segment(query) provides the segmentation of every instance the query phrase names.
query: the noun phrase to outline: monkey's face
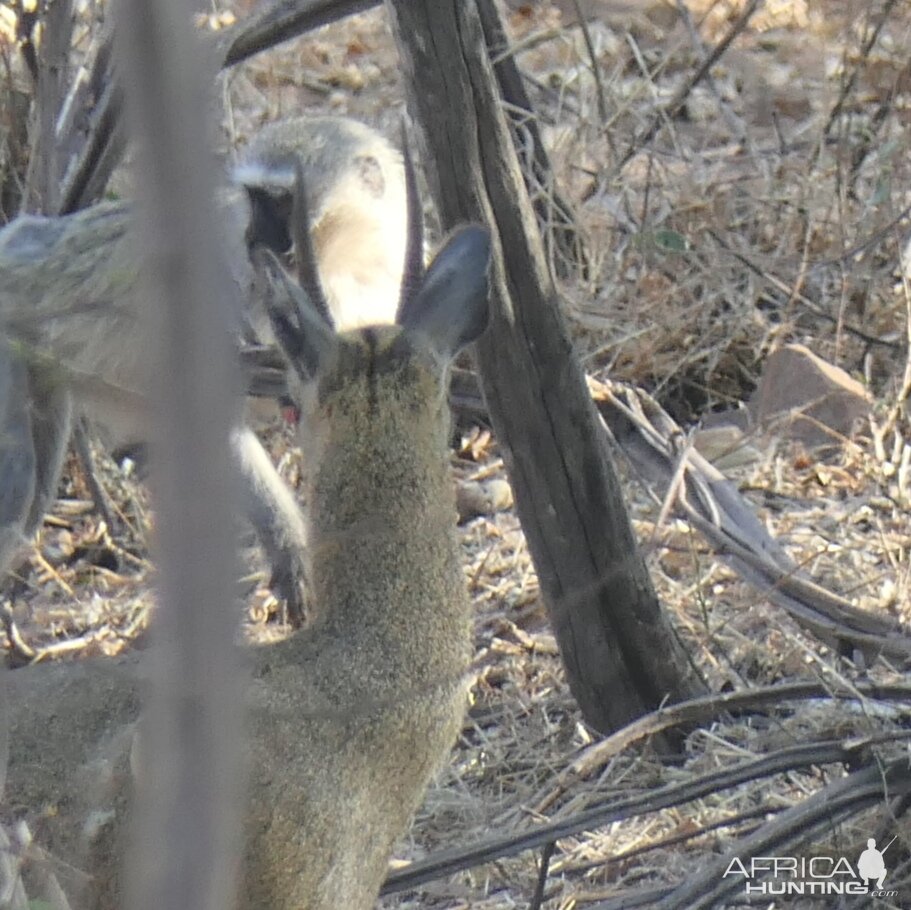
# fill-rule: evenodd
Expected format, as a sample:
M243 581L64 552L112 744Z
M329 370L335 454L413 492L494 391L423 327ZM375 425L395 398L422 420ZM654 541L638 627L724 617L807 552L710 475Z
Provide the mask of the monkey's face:
M250 203L251 215L246 234L246 242L250 249L260 246L267 247L280 257L284 258L291 251L292 243L289 227L293 201L290 193L282 189L269 189L253 186L246 187Z

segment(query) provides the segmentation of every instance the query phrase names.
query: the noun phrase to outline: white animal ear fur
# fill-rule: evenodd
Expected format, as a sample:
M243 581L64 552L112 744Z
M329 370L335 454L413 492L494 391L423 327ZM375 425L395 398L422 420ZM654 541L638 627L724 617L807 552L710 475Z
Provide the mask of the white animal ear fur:
M294 188L295 174L294 168L286 160L267 165L259 161L249 161L236 166L231 173L234 182L245 187L261 187L275 189L283 189L289 192Z

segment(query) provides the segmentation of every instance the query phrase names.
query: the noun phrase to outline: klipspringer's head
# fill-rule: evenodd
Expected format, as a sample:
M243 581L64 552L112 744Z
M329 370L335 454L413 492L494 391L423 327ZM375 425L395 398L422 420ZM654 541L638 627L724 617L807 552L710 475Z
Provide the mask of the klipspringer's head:
M348 433L369 433L380 441L401 432L423 414L434 420L445 408L447 367L457 353L484 333L488 317L489 231L473 224L455 230L425 271L423 259L423 238L413 169L406 153L409 219L402 272L403 276L394 325L380 324L339 332L320 280L307 226L307 197L302 167L296 164L292 220L299 281L293 282L272 249L262 245L253 252L262 296L276 339L289 365L291 393L300 409L303 435L326 433L322 426L330 421Z

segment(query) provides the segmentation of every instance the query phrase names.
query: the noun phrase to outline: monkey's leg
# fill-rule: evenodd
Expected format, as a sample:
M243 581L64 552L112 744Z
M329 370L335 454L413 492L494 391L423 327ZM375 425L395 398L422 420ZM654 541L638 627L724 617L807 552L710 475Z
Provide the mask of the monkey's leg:
M235 428L231 436L231 447L243 480L244 508L255 529L272 568L271 585L286 602L289 621L296 627L302 625L307 616L306 530L302 512L291 491L278 473L259 440L249 426Z
M17 355L6 342L0 342L0 573L6 573L25 539L33 532L28 522L35 500L37 463L29 399L29 389L27 372L23 359Z
M26 536L34 534L55 499L72 426L73 401L71 392L61 384L55 383L50 375L37 369L31 369L29 373L29 388L31 408L31 433L36 461L36 483L34 496L25 526Z

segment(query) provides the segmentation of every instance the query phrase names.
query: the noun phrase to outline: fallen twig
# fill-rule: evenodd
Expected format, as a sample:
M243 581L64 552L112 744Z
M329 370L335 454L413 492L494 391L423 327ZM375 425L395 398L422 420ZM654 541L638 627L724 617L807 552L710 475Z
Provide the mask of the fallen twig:
M685 474L676 496L676 506L717 552L742 578L762 591L764 597L789 612L800 624L842 653L847 643L871 658L882 655L905 661L911 660L911 639L897 621L858 608L849 601L809 580L756 518L755 513L729 481L699 453L689 448L685 453ZM607 428L647 482L663 490L678 469L681 459L670 441L684 435L673 419L644 391L613 383L602 383L589 378L589 386Z
M683 884L667 893L661 900L655 901L652 893L645 894L642 901L627 893L617 898L594 905L593 910L617 910L642 906L648 906L660 910L676 910L681 907L696 910L715 907L743 887L743 878L739 876L725 876L724 872L735 858L743 860L755 856L782 856L804 844L821 830L827 829L883 799L884 794L890 797L911 792L911 767L904 757L884 767L875 762L827 786L800 803L782 812L774 819L750 835L736 842L721 856L715 857Z
M881 737L800 744L678 784L662 787L637 796L618 799L579 812L564 820L539 826L531 831L491 838L472 845L441 852L392 873L387 879L380 894L395 893L413 888L426 882L505 857L624 819L680 805L718 791L734 787L745 782L817 765L839 763L855 766L866 759L872 742L897 741L911 737L911 732L901 731ZM879 788L865 777L857 782L856 791L849 788L846 800L854 805L853 811L868 805L882 794L883 781L878 765L872 764L865 769L872 779L878 782ZM810 798L825 804L826 789ZM911 774L906 784L911 788ZM674 906L690 906L685 902Z

